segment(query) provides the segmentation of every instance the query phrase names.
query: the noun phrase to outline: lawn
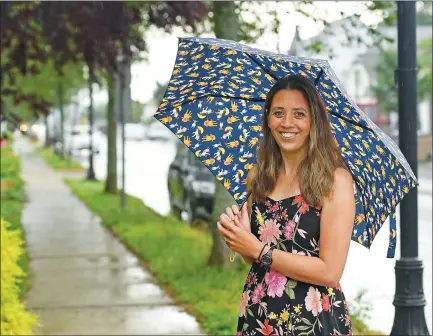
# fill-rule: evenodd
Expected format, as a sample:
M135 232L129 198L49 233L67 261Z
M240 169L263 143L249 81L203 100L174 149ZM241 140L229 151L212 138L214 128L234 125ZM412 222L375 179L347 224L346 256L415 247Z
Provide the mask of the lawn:
M122 210L119 206L119 196L103 194L103 183L67 179L66 181L76 195L95 213L100 216L104 224L108 228L136 254L157 278L162 286L173 296L177 303L182 304L192 315L196 316L204 331L212 335L234 335L236 324L241 294L248 268L246 264L238 270L225 267L210 267L206 265L210 251L211 239L208 233L202 230L191 228L174 218L161 216L145 205L141 200L128 195L126 209ZM363 306L358 304L355 310L357 316L352 316L355 334L374 335L379 334L370 331L365 323L356 317L365 315L365 310Z
M84 170L79 161L75 160L70 160L66 157L67 158L62 158L58 155L54 153L52 147L39 147L38 150L39 155L53 168L57 170L77 171Z

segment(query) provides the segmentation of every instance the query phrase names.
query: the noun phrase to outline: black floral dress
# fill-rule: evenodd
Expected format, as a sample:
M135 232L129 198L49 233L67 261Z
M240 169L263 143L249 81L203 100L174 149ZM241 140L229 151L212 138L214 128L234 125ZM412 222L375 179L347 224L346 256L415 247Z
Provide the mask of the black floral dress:
M237 332L237 336L268 335L295 335L299 336L314 335L352 335L351 323L346 301L340 285L334 288L330 288L297 281L285 276L271 268L263 269L258 263L254 262L247 277L241 300ZM319 257L320 223L321 208L309 207L302 196L298 195L280 201L276 201L269 198L263 203L252 203L251 230L263 243L267 243L274 248L293 253L315 257Z

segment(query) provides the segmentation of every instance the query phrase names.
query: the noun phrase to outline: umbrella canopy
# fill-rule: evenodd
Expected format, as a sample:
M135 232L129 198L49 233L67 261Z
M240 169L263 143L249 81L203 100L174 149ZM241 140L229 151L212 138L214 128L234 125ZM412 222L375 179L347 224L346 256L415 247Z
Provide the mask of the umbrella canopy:
M230 193L238 204L242 205L247 198L246 183L247 172L255 164L256 148L261 138L261 115L267 93L277 79L289 74L297 74L309 78L316 86L325 104L333 132L341 153L355 180L356 214L352 239L369 248L382 225L390 215L390 243L387 257L394 257L396 242L395 207L417 182L411 168L397 146L365 113L360 110L344 90L327 61L295 57L268 52L227 40L208 38L180 38L178 46L178 51L172 75L164 97L154 117L165 125L203 162Z

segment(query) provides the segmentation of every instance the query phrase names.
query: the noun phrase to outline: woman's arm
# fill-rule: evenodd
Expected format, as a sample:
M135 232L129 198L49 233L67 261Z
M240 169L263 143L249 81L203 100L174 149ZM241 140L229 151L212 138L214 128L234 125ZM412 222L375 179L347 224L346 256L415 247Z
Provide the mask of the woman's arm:
M322 208L320 228L320 253L319 258L294 254L275 249L273 252L273 261L271 267L281 273L296 280L313 284L329 287L335 287L340 280L343 273L349 249L353 227L355 212L355 204L353 188L353 180L349 172L343 169L338 169L335 174L333 192L330 198L326 199ZM250 255L257 255L263 245L261 244L256 244ZM270 249L266 248L265 252Z

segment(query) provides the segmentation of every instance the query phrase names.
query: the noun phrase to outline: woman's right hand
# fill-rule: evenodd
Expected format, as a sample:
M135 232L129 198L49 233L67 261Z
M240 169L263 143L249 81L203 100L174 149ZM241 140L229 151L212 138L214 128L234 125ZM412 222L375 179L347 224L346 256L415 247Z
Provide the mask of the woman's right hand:
M251 225L249 216L248 211L248 205L246 201L240 211L238 206L236 205L232 205L232 207L227 207L225 213L221 214L220 218L220 222L221 221L228 218L231 222L232 221L237 217L238 218L241 225L246 231L251 232Z

